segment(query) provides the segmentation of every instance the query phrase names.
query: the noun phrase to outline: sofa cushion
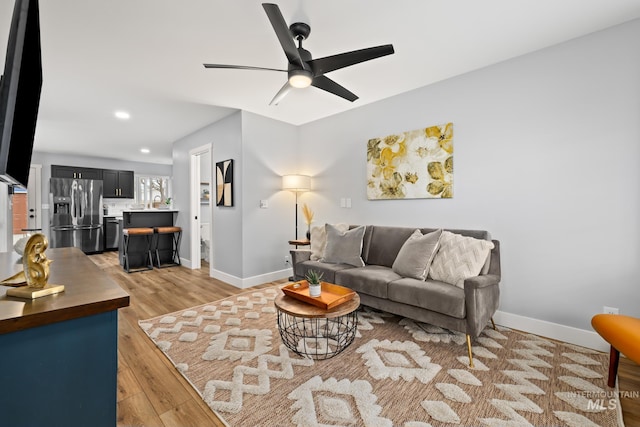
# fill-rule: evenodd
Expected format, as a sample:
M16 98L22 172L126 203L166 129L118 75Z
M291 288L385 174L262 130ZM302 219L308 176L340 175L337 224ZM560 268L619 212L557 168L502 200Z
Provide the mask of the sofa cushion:
M401 278L397 273L393 272L391 268L377 265L368 265L364 267L340 270L335 273L335 283L352 289L359 293L362 293L381 298L387 298L387 287L388 283Z
M387 287L388 291L388 299L395 302L402 303L423 308L443 314L461 319L466 316L465 297L463 289L444 282L427 279L426 281L410 278L403 278L390 282Z
M385 266L391 268L402 246L415 230L415 228L384 226L369 226L366 228L370 229L369 237L364 255L365 264L371 264Z
M316 261L317 261L323 258L324 253L326 245L326 234L325 225L320 226L315 226L311 228L310 245L311 255L310 259ZM344 223L339 223L334 226L341 231L346 231L349 229L349 225Z
M443 231L440 240L440 247L432 263L429 271L429 275L432 279L463 287L465 279L479 275L494 245L491 241L464 236L446 231Z
M407 239L401 248L392 266L392 270L403 277L409 277L421 280L425 280L431 263L437 251L439 239L443 230L437 230L434 232L423 235L419 229L416 229L412 235Z
M335 273L341 270L354 268L353 266L345 264L335 264L325 263L318 261L305 261L295 265L295 275L298 277L305 277L309 270L313 270L323 273L322 280L331 283L335 283Z
M326 224L326 229L327 241L322 262L329 263L347 264L359 267L364 266L364 262L361 257L363 241L363 237L365 230L365 226L360 226L345 232L340 231L338 228L330 224Z

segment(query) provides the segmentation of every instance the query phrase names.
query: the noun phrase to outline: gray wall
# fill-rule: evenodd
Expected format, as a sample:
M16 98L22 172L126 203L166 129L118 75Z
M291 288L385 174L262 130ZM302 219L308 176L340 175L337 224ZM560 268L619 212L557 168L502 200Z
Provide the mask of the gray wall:
M298 172L295 157L298 129L294 126L246 112L238 112L187 136L174 144L173 153L175 199L176 206L182 213L189 210L189 186L190 166L189 151L205 144L213 144L213 163L234 158L234 207L213 207L212 223L213 235L212 249L214 270L239 279L243 279L284 269L284 255L288 253L289 247L287 241L292 238L294 222L294 195L281 190L281 174ZM184 237L181 244L181 256L192 260L189 241L191 232L190 216L180 215L179 224L183 229ZM269 208L260 210L260 200L268 200ZM215 177L212 177L212 189L215 189Z
M212 224L214 239L212 243L212 247L214 258L214 268L237 277L242 277L242 219L241 215L242 205L242 162L238 161L242 155L241 113L237 112L219 121L197 131L174 143L173 148L173 158L175 207L181 212L176 223L183 228L183 238L181 242L180 253L183 258L189 259L200 254L191 254L190 241L191 229L190 196L189 192L190 184L190 150L210 143L213 148L213 162L229 159L235 159L234 170L235 191L234 198L234 206L222 209L214 207Z
M307 196L319 222L334 221L353 223L488 229L502 244L503 285L501 311L590 330L590 318L606 305L620 308L622 313L640 316L638 301L640 196L638 189L640 178L640 19L609 29L300 127L301 165L312 173L317 188ZM367 201L366 196L366 142L370 138L453 121L454 125L454 199L448 200ZM352 209L339 208L339 197L352 197Z
M242 112L243 152L242 163L244 172L243 179L243 208L242 212L244 249L243 254L244 264L242 277L246 278L285 269L284 258L290 248L287 241L294 238L295 228L295 194L282 189L282 175L303 172L297 159L298 143L298 127L246 112ZM268 209L260 209L260 200L268 200Z

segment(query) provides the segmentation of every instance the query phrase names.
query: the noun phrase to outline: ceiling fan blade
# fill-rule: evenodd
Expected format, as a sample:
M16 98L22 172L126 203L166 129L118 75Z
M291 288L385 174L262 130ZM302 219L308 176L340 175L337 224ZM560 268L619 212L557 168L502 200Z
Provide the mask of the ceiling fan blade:
M389 55L394 53L393 45L389 44L390 45L385 45L358 50L330 56L322 58L315 59L308 62L312 69L315 76L319 76L325 73L356 64L384 56Z
M313 78L312 85L313 86L331 93L341 97L351 102L352 102L358 99L358 96L357 96L345 88L334 81L325 76L318 76Z
M260 67L248 66L236 65L214 64L203 64L205 68L212 69L233 69L256 70L261 70L274 71L287 72L287 70L271 68Z
M276 4L268 3L263 3L262 5L267 15L283 49L288 60L288 62L299 66L304 69L305 65L301 58L285 20L279 8Z
M270 105L278 105L281 100L287 95L291 88L291 87L288 81L287 81L274 97L269 104Z

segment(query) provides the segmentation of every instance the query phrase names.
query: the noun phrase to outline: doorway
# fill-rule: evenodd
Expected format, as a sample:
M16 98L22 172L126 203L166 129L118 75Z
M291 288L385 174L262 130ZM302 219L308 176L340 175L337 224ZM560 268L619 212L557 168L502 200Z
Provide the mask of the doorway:
M19 187L15 187L12 200L13 210L13 227L12 231L14 244L20 239L29 233L42 230L42 191L41 172L42 166L33 164L30 168L27 188Z
M190 183L191 189L190 193L191 219L191 239L190 243L191 255L191 269L208 268L210 278L213 276L213 196L213 155L211 143L203 146L190 150Z

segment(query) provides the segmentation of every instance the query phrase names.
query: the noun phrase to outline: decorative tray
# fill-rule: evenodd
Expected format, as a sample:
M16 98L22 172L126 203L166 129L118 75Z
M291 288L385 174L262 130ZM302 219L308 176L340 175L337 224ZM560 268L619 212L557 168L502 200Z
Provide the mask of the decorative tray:
M318 297L311 297L309 294L309 286L306 280L301 281L289 284L281 288L284 294L307 303L326 309L331 309L354 298L356 294L353 290L341 286L326 282L321 282L321 295Z

